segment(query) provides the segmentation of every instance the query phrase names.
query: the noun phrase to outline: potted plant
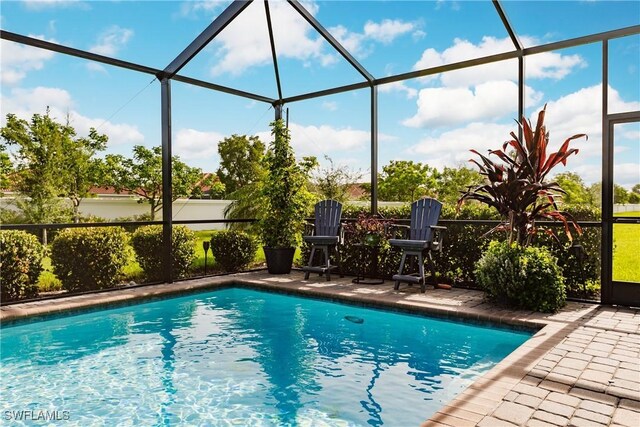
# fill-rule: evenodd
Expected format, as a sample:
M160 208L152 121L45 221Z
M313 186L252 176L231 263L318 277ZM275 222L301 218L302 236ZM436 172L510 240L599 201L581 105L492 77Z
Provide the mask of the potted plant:
M286 274L290 273L297 244L299 243L309 203L309 195L306 189L308 169L313 166L312 162L297 164L290 142L290 134L283 120L279 119L271 123L273 140L270 144L264 159L266 173L261 191L264 207L264 213L260 219L258 225L269 273L274 274Z
M475 273L480 286L484 288L489 297L523 308L545 311L554 311L564 305L565 295L563 277L555 259L543 248L529 247L536 233L543 230L554 236L553 229L541 227L536 221L545 219L561 222L567 235L571 241L571 226L580 234L581 230L571 215L558 209L558 202L564 192L557 183L547 181L547 176L560 162L565 166L568 157L579 152L574 148L569 148L569 142L587 135L579 134L567 138L558 151L548 155L549 134L544 124L546 105L539 113L535 128L523 117L519 124L522 130L523 141L512 131L511 139L503 144L502 149L490 150L488 155L497 157L499 161L495 161L475 150L471 150L481 161L473 160L486 182L468 188L458 202L458 209L465 200L475 200L493 207L499 212L502 222L489 232L505 231L508 239L503 242L492 242L488 250L477 264Z
M370 216L361 212L356 221L347 225L344 230L350 241L361 243L368 246L379 246L384 236L386 238L388 221L380 218Z

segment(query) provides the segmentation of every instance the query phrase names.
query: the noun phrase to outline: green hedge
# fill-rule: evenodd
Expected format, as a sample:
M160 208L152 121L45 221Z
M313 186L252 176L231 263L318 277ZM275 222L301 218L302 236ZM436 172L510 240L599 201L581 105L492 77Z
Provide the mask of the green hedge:
M522 247L514 243L510 245L506 242L492 241L484 255L476 265L475 273L480 286L486 293L489 298L512 307L545 312L554 312L565 305L566 297L563 274L556 260L545 247Z
M42 270L42 261L45 255L46 251L35 236L24 231L5 230L0 232L0 298L4 302L36 297L38 293L38 278Z
M51 244L51 261L56 275L62 283L63 288L70 292L104 289L113 287L121 281L123 276L123 270L129 259L130 249L128 245L129 238L127 233L120 227L92 227L88 228L75 228L62 230Z
M253 260L258 247L256 240L244 232L240 231L227 230L214 233L211 238L211 250L217 265L226 272L235 272L245 269Z
M440 281L466 287L477 287L474 274L475 266L487 249L491 239L500 240L501 234L485 235L494 225L447 224L447 230L444 236L443 251L435 255L436 269ZM582 297L585 282L593 289L593 285L599 283L600 261L600 227L584 227L582 236L574 235L574 243L582 245L588 255L581 268L569 248L571 244L560 227L555 227L559 242L545 234L540 234L534 244L548 248L564 272L568 295ZM496 211L482 205L469 203L462 206L460 213L456 212L455 206L444 205L440 219L495 220L499 219ZM401 254L390 247L383 237L378 261L380 274L387 279L397 272ZM356 242L348 237L340 252L344 273L355 275L362 266L356 250L351 245ZM591 221L600 221L600 209L587 206L567 206L566 210L578 220ZM408 220L410 216L410 204L399 207L380 207L379 212L384 218L392 220ZM370 207L347 205L343 207L343 218L357 218L360 213L368 213ZM309 256L309 247L302 245L302 262L306 264Z
M163 279L163 251L162 247L163 235L162 225L141 226L133 233L131 241L136 255L136 259L145 273L147 280L152 281L158 281ZM173 226L172 231L172 257L174 277L179 278L186 277L191 264L195 258L195 252L194 247L196 239L195 234L185 226Z

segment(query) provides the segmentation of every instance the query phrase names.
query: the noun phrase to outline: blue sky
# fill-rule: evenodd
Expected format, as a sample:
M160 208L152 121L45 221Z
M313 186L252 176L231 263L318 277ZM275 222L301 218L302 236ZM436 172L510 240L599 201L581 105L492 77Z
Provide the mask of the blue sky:
M394 160L416 160L438 167L463 165L470 157L469 148L482 150L498 147L515 127L513 120L517 115L517 61L508 61L379 87L379 166ZM512 45L490 1L311 1L302 3L374 76L380 77L512 50ZM60 121L68 115L79 132L85 134L91 125L110 136L109 152L130 155L132 145L160 145L160 87L153 77L2 41L1 102L2 116L13 112L25 118L48 107ZM47 1L2 1L0 15L2 29L162 69L223 10L229 1ZM571 159L567 169L579 172L587 182L600 181L601 48L599 43L527 57L527 113L530 117L546 103L553 147L575 133L589 133L589 142L577 142L581 154ZM174 152L188 163L211 172L218 167L217 141L231 134L258 134L268 141L268 124L274 116L270 105L178 83L172 85ZM291 128L297 156L329 154L336 162L367 173L369 166L369 89L288 104ZM277 95L262 1L254 2L183 70L180 74L272 97ZM291 96L363 80L287 3L281 1L270 3L284 96ZM505 2L504 7L523 44L532 46L640 23L640 1ZM640 35L610 42L610 112L640 110ZM640 181L640 137L637 124L616 129L616 181L628 187Z

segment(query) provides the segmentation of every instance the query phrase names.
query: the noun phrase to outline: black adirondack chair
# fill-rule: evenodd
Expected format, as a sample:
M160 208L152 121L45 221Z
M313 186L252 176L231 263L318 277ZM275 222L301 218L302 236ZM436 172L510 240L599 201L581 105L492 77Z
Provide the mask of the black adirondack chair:
M303 236L304 241L311 245L311 250L308 265L302 268L305 273L305 280L307 280L311 272L315 272L325 276L328 282L331 278L331 270L337 268L342 278L343 276L338 260L334 260L336 265L330 265L330 256L331 252L336 252L337 245L342 243L344 238L342 224L341 225L342 204L334 200L324 200L319 202L315 206L315 219L314 224L308 224L312 229L308 235ZM314 266L313 261L316 250L321 250L324 256L324 264Z
M411 215L410 226L393 226L405 230L405 239L390 239L389 243L403 251L399 271L392 278L395 282L394 289L398 291L400 282L406 282L410 284L419 283L421 287L421 292L425 292L426 284L424 266L424 255L426 254L431 272L434 287L436 286L435 279L435 268L432 256L432 251L441 251L443 235L447 227L437 226L442 206L440 202L431 198L426 198L414 202L411 206ZM418 268L418 274L403 274L406 260L409 255L417 258Z

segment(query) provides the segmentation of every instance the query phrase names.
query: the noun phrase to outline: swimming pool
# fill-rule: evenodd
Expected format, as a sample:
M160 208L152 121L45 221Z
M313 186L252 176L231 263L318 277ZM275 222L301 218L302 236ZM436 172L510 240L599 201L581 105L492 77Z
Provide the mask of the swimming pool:
M21 410L43 415L67 416L66 425L180 425L335 425L412 426L422 422L531 336L530 332L494 328L390 312L240 288L231 288L134 305L84 313L2 328L0 374L3 379L0 397L1 418L14 422Z

